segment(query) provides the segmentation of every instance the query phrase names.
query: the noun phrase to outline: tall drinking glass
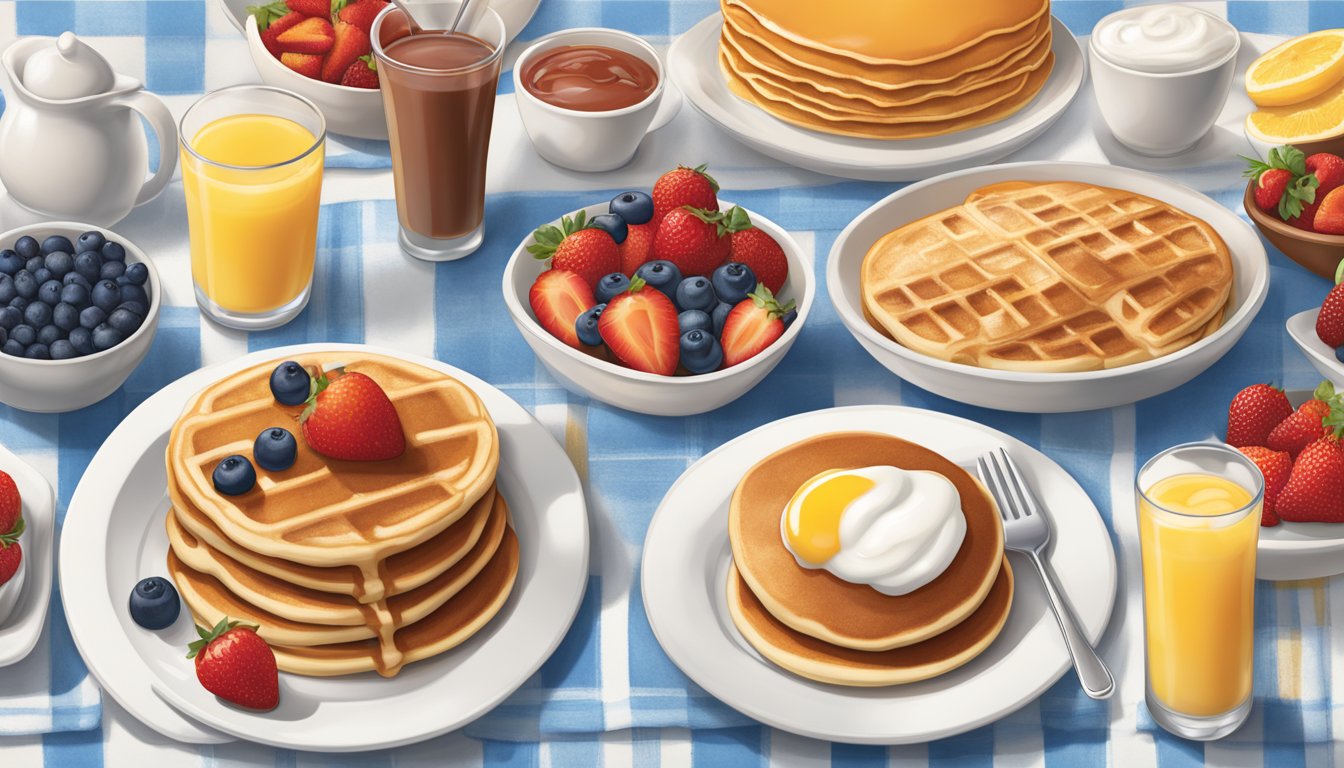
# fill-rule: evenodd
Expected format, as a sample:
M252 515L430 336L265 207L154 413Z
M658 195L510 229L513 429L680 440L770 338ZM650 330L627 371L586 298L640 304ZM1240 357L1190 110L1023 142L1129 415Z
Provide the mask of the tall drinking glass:
M1194 443L1173 447L1148 460L1135 479L1142 559L1146 664L1146 703L1156 723L1184 739L1210 740L1225 736L1244 723L1252 703L1255 569L1264 483L1257 466L1237 450L1222 444Z
M453 34L441 31L451 24L460 4L457 0L415 3L415 17L426 32L410 36L404 14L392 4L386 7L373 24L371 36L378 67L391 147L396 200L400 224L399 243L405 252L422 260L441 261L461 258L475 251L482 243L487 156L505 33L503 23L496 12L487 8L473 23Z
M308 302L313 277L324 157L325 121L317 107L305 98L281 89L262 86L237 86L209 93L187 110L180 123L181 162L189 228L192 271L197 301L203 313L222 325L248 330L277 327L294 318Z

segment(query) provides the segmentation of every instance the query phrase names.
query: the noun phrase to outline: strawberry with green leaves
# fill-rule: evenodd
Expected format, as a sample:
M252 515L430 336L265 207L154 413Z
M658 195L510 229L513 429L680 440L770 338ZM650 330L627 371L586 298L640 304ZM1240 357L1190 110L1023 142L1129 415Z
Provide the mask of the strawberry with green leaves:
M1341 261L1336 271L1336 284L1326 296L1318 313L1315 325L1316 334L1321 341L1330 347L1336 349L1344 346L1344 261Z
M534 243L526 249L537 259L551 259L551 268L572 272L580 276L592 290L604 275L620 271L621 261L618 245L608 232L592 226L583 210L573 217L562 217L560 226L547 225L539 228L533 234Z
M785 305L781 305L768 288L761 284L745 299L733 307L726 317L721 334L721 344L724 356L723 367L730 367L754 357L762 352L782 336L786 327L782 318L794 309L795 303L791 300Z
M1344 450L1337 435L1333 432L1314 441L1303 449L1294 464L1288 480L1276 500L1276 512L1281 520L1292 522L1317 522L1344 523Z
M187 658L194 659L197 678L206 690L227 701L242 707L262 711L273 710L279 704L278 670L274 653L267 643L256 632L256 625L231 620L225 616L212 628L196 627L200 639L190 642Z
M16 484L10 474L0 471L0 585L7 583L17 571L23 556L19 538L25 530L25 523L22 514L22 500Z
M350 65L342 76L340 84L344 86L377 90L380 86L379 77L375 58L371 55L366 55L360 57Z
M1311 229L1311 219L1315 211L1316 195L1319 179L1313 174L1308 173L1305 154L1291 145L1272 149L1266 162L1242 156L1249 163L1245 175L1253 179L1257 185L1254 194L1256 205L1265 212L1277 215L1280 219L1291 224L1306 218L1306 229ZM1312 216L1302 215L1309 210Z
M277 41L278 36L307 18L304 14L291 10L285 2L281 1L265 5L248 7L247 12L256 19L261 40L265 48L276 58L280 58L283 52Z
M719 210L717 195L719 186L715 179L707 173L707 164L694 167L681 166L665 173L657 179L652 188L651 196L654 204L654 213L651 223L656 227L667 213L675 209L688 206L706 211L715 212Z
M300 417L302 434L310 448L328 458L350 461L378 461L396 459L405 451L405 436L395 407L378 383L363 373L337 370L318 374L312 381L312 392Z
M653 259L669 261L678 267L683 277L709 276L728 259L731 249L730 234L752 228L748 213L736 205L727 212L711 211L686 205L667 212L659 224L653 245Z
M1333 414L1337 414L1341 405L1340 399L1330 382L1322 382L1315 391L1312 399L1306 401L1292 414L1270 432L1265 442L1265 446L1273 450L1286 451L1295 458L1310 444L1327 434L1330 428L1327 422Z

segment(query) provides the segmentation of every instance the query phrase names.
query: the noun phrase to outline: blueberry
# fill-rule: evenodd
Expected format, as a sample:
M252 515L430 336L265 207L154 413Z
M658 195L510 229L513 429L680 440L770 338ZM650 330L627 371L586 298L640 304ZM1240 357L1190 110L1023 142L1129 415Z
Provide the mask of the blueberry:
M29 303L29 300L24 298L21 296L17 296L9 302L8 306L17 309L21 312L25 310Z
M117 261L124 261L126 256L126 252L124 248L120 243L109 241L101 247L101 255L104 260Z
M92 340L92 332L88 329L81 327L77 327L69 332L68 340L78 355L81 356L92 354L94 351Z
M144 263L136 262L127 266L125 270L125 275L132 284L143 286L147 283L149 276L149 272L147 267Z
M1344 347L1340 347L1335 349L1335 355L1338 361L1344 362ZM0 319L0 326L3 326L3 321Z
M20 257L26 260L41 255L41 249L37 240L30 236L23 236L15 242L14 249Z
M721 303L715 307L711 315L713 323L713 335L717 337L721 337L724 324L729 313L734 306L726 303Z
M285 405L298 405L304 403L310 395L311 383L311 378L301 365L294 361L286 361L279 364L270 377L270 389L276 401Z
M158 577L150 577L137 582L129 598L129 611L132 618L139 626L152 630L160 630L171 626L177 619L180 609L180 598L174 586L166 579Z
M44 267L42 267L32 273L35 281L37 282L39 286L54 279L51 271Z
M696 374L705 373L715 370L719 367L723 359L723 353L719 342L712 334L700 329L695 329L687 332L680 337L680 363L691 372Z
M680 271L672 262L664 260L654 260L641 265L635 272L635 276L643 279L649 286L657 289L663 293L670 299L675 299L675 292L682 279Z
M105 280L114 280L124 274L126 270L126 266L123 262L105 261L102 266L100 273L100 279Z
M797 319L797 308L789 309L786 313L781 316L781 320L784 327L787 328Z
M14 277L14 286L19 297L30 300L34 298L37 294L39 284L32 273L26 269L18 272Z
M102 260L98 253L92 252L87 252L76 255L74 262L74 268L76 272L91 284L97 282L100 278L102 264Z
M103 351L113 348L125 340L125 336L121 332L116 329L106 325L101 325L94 330L93 337L93 346L96 351Z
M637 191L622 192L610 201L609 208L610 213L618 215L629 225L638 225L648 223L654 215L654 204L649 194Z
M56 252L46 256L44 260L44 265L52 274L55 278L62 278L67 274L74 270L74 257L65 252Z
M105 322L107 318L107 313L100 308L95 306L91 306L82 310L80 314L80 326L86 329L93 330L101 324Z
M76 284L70 284L62 286L59 298L62 303L68 304L73 306L77 309L82 309L89 305L89 293L87 289L80 285Z
M12 277L6 274L0 273L0 304L6 304L18 295Z
M138 302L123 302L116 307L116 309L125 309L143 318L147 316L147 309L145 305Z
M66 274L62 280L63 284L68 285L80 285L87 291L91 290L92 286L91 282L77 272L71 272Z
M37 297L39 301L52 306L60 302L60 298L63 286L59 280L51 279L44 282L40 283Z
M694 309L681 312L678 317L679 327L679 333L683 335L692 330L701 330L712 333L713 323L712 319L709 314L704 311Z
M45 267L45 260L41 255L28 258L24 267L28 272L34 272Z
M53 235L42 241L41 248L41 254L47 254L59 251L63 251L67 253L75 253L74 247L70 240L66 237L58 235Z
M215 489L222 494L234 496L246 493L252 489L256 482L256 473L251 463L244 457L240 455L231 455L222 460L214 469L212 477Z
M618 246L624 242L628 234L628 227L623 217L609 213L595 216L591 219L591 226L609 233Z
M52 321L54 325L64 331L68 332L80 326L80 311L75 305L68 303L62 302L57 304L52 313Z
M131 284L129 279L124 274L114 279L116 283L119 287L123 287Z
M62 339L58 339L49 346L49 353L53 360L57 360L72 359L79 356L72 344L68 340Z
M119 300L115 303L128 302L137 302L147 306L151 303L145 290L141 286L133 284L123 285L119 286ZM95 294L95 303L97 302L96 293Z
M258 466L269 471L276 472L287 470L294 465L297 455L297 443L293 434L282 427L273 427L265 430L256 438L254 445L254 458Z
M47 345L39 343L34 343L26 348L23 355L26 359L45 360L50 360L51 358L49 349Z
M117 308L109 316L107 322L113 328L119 331L128 337L143 324L143 317L140 316L124 308Z
M678 286L675 293L675 301L677 306L681 311L692 310L711 311L719 301L709 279L702 276L694 276L683 279Z
M35 301L29 304L24 313L25 322L35 328L40 328L50 323L53 318L53 307L44 303Z
M11 338L0 347L0 351L7 355L18 357L22 357L26 348L16 340Z
M48 347L56 341L64 337L64 335L60 328L52 324L48 324L41 327L37 333L37 343L48 346Z
M619 294L627 292L630 286L630 280L624 273L616 272L604 276L599 280L594 293L597 302L606 303Z
M11 330L22 322L22 311L12 307L0 308L0 327L7 331Z
M0 327L0 346L7 342L9 337L8 335L8 331L2 327Z
M102 280L95 284L91 293L91 301L94 306L100 309L105 313L109 313L114 310L117 305L123 301L121 287L117 286L115 282L108 280Z
M601 303L582 313L576 320L576 332L581 343L592 346L600 345L604 342L599 331L599 319L606 307L606 303Z
M734 305L746 299L748 295L756 288L757 282L755 275L747 265L736 262L730 262L719 267L712 273L711 282L721 301Z
M105 238L101 232L95 231L89 231L83 233L77 238L75 252L95 251L100 250L106 242Z
M4 274L12 276L25 266L25 260L14 251L9 249L0 250L0 274Z

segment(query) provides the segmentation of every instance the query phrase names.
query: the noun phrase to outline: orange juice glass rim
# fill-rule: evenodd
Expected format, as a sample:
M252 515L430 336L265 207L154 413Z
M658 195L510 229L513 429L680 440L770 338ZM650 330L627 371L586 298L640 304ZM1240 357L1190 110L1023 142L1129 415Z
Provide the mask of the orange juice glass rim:
M1262 502L1264 493L1264 481L1262 472L1256 464L1238 450L1224 443L1206 442L1191 442L1173 446L1154 455L1140 468L1136 476L1135 487L1140 497L1154 508L1168 514L1184 518L1211 520L1227 519L1244 515ZM1250 502L1234 510L1216 515L1196 515L1170 509L1152 500L1147 494L1147 490L1139 485L1138 478L1144 475L1156 461L1176 451L1196 448L1219 450L1229 455L1253 471L1253 476L1256 480L1256 485ZM1195 474L1191 472L1183 474Z
M223 88L213 91L201 97L188 108L179 122L178 128L179 142L193 157L212 166L231 170L250 171L260 171L281 168L301 161L323 145L327 133L325 117L321 111L312 101L301 95L278 87L261 85L245 84ZM235 165L219 162L206 157L195 150L188 138L185 128L188 119L196 108L210 99L222 94L236 93L244 91L265 91L291 98L301 103L311 110L316 117L319 127L314 143L305 150L294 157L278 163L257 166L247 165Z

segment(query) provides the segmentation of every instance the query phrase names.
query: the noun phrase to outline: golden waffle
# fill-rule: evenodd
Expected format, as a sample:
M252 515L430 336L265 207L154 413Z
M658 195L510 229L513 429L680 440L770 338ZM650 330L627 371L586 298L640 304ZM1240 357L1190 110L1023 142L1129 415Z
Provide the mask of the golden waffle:
M800 676L831 684L868 687L910 683L941 675L966 663L977 656L993 642L1006 622L1012 601L1014 582L1009 562L1005 557L992 588L981 605L965 619L941 634L918 643L885 651L860 651L829 644L795 631L773 617L751 591L733 565L728 576L728 606L735 625L751 645L770 661Z
M363 353L313 353L295 358L303 367L329 370L347 363L347 371L364 373L380 385L396 407L408 443L402 456L387 462L343 462L319 456L300 441L297 463L290 469L276 474L258 469L258 485L243 496L225 496L214 491L210 475L218 462L232 453L249 454L256 435L270 426L286 425L297 433L300 408L280 405L273 398L267 382L276 362L254 366L209 387L193 398L172 431L167 452L168 473L175 478L182 496L240 547L256 553L313 566L357 566L368 580L376 579L379 561L429 540L466 514L493 483L498 463L497 431L480 399L462 383L439 372L395 358Z
M879 239L866 254L859 279L866 313L896 342L934 358L990 368L1050 372L1102 369L1153 359L1189 345L1220 325L1231 294L1233 269L1227 245L1208 224L1163 202L1131 192L1074 182L1011 182L977 190L963 204L904 225Z
M966 619L981 605L996 580L1003 557L1003 535L997 508L978 482L958 466L934 452L899 438L877 433L849 432L817 436L781 449L750 468L736 487L730 504L729 533L734 561L745 582L771 615L792 630L830 644L863 651L884 651L918 643L940 634ZM780 517L798 487L823 471L876 465L938 472L954 484L960 496L967 527L962 545L949 567L930 583L906 595L888 596L868 586L845 581L824 570L802 568L782 542Z

